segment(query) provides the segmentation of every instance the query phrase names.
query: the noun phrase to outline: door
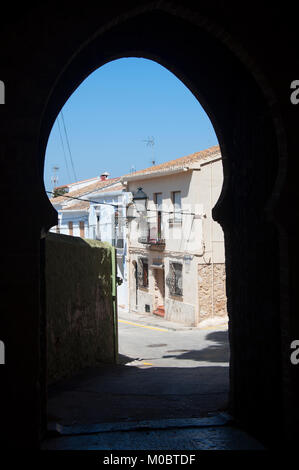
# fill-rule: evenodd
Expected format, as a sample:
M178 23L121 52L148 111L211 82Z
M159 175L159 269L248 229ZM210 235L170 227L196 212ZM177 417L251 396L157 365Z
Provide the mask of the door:
M154 298L154 309L153 313L160 316L164 316L165 314L165 309L164 305L165 299L165 282L164 269L159 268L154 270L155 285Z

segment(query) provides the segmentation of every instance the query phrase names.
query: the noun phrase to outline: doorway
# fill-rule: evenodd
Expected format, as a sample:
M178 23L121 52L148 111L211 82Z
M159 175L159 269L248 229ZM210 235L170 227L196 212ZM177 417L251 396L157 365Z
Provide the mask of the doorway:
M154 268L154 283L155 281L154 290L154 308L153 313L162 317L166 316L165 315L165 304L164 306L165 300L165 273L164 268Z

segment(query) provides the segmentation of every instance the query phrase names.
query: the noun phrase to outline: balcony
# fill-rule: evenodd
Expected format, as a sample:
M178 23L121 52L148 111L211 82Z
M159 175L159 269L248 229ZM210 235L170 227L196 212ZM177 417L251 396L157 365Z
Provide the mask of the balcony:
M149 227L149 232L147 236L142 236L138 238L138 242L144 244L148 246L148 248L159 249L161 250L165 248L166 243L160 231L158 232L157 228L154 225L153 227Z

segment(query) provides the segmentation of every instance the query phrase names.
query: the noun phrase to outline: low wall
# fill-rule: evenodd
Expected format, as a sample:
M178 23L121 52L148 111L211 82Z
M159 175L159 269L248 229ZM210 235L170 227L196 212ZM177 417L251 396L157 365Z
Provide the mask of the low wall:
M84 239L77 237L49 233L46 238L46 304L47 326L47 355L48 383L54 382L62 378L70 376L84 368L94 366L100 363L115 362L117 344L116 331L116 313L114 313L112 295L112 277L113 247L107 243Z

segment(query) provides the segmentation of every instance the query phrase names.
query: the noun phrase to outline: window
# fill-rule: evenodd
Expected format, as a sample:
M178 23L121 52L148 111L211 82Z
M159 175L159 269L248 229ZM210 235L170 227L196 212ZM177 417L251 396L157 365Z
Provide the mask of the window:
M162 193L155 193L154 196L154 201L156 206L157 214L157 221L156 219L157 229L156 236L159 241L162 237Z
M176 295L181 296L183 295L182 280L182 263L175 262L171 262L170 265L169 273L166 280L168 287L169 287L170 295Z
M59 234L60 232L60 228L58 224L56 227L56 233Z
M98 211L96 211L96 222L95 237L97 240L101 240L101 236L100 223L100 215Z
M80 221L79 223L80 233L80 237L84 238L84 221Z
M182 222L181 205L181 193L180 191L176 191L172 193L173 213L173 215L170 221L176 223L180 223Z
M141 287L148 287L148 259L146 258L139 258L138 261L138 268L137 266L138 273L137 271L138 279L138 285Z
M71 235L72 237L73 233L73 222L69 221L71 222L68 222L69 235Z
M124 244L123 223L123 219L122 214L119 207L114 207L114 211L113 232L114 230L112 244L117 248L122 249L124 248Z

